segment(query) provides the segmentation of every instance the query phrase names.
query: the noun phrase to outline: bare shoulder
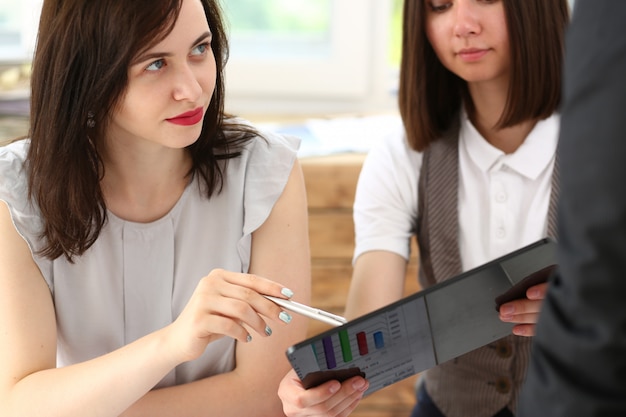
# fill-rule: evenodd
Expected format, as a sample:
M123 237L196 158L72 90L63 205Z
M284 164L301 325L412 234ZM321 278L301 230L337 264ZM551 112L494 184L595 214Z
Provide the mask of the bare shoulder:
M14 300L19 293L24 291L25 295L35 298L41 296L45 299L50 299L50 293L38 267L34 260L30 249L26 241L18 232L15 227L7 204L0 200L0 305L7 305L3 302L5 296Z

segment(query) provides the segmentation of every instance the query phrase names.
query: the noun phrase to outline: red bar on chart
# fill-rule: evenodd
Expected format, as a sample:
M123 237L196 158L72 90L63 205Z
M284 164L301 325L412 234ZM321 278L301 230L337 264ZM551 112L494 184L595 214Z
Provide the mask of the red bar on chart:
M356 334L357 338L357 341L359 352L361 356L367 355L369 351L368 349L366 333L364 332L360 332Z

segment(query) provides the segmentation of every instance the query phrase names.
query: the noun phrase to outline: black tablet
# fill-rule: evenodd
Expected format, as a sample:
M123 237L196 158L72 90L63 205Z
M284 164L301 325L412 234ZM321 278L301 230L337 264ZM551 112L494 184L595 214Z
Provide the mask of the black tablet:
M366 377L370 384L367 395L396 382L511 334L513 325L499 320L498 311L500 304L524 296L527 287L546 281L556 265L556 244L553 240L546 238L424 290L290 347L285 353L306 389L332 379L344 380L358 374Z

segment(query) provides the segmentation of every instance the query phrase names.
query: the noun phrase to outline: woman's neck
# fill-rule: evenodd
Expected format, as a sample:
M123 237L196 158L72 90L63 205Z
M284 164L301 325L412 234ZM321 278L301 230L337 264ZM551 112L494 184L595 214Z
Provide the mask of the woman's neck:
M107 209L119 217L129 221L144 223L155 221L168 213L174 206L181 196L189 182L188 173L191 167L191 158L186 150L161 148L152 152L137 152L129 149L124 152L113 150L104 154L105 175L101 181L101 185Z
M522 144L537 122L536 120L529 120L510 127L500 128L497 126L506 106L508 95L508 84L496 85L493 84L489 85L469 85L469 93L473 103L474 110L470 117L471 122L478 131L490 144L508 154L515 152Z

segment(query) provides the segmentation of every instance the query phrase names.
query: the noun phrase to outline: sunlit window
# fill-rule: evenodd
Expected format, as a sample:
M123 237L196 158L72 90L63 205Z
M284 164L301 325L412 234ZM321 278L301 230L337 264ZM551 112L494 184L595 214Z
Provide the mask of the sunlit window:
M221 0L227 22L227 28L231 46L231 55L226 68L227 110L239 113L313 112L324 113L371 111L396 107L397 81L401 48L401 25L403 0ZM32 55L40 8L42 0L0 0L0 63L29 61ZM568 0L572 6L575 0Z
M34 46L34 42L39 15L41 0L0 0L0 62L19 62L30 61Z
M227 103L237 112L307 111L326 113L338 111L358 111L376 102L388 107L395 105L393 75L399 61L399 46L392 51L389 45L399 39L399 35L394 39L390 30L392 24L399 21L400 0L256 0L229 0L222 3L227 17L231 44L231 55L226 69Z
M392 10L390 20L388 50L388 57L390 68L399 69L401 53L402 31L402 22L403 0L392 0Z
M325 56L329 54L329 43L331 24L331 0L266 0L262 1L254 0L230 0L224 3L224 8L229 18L231 48L238 54L245 56L265 57L269 59L280 57Z

